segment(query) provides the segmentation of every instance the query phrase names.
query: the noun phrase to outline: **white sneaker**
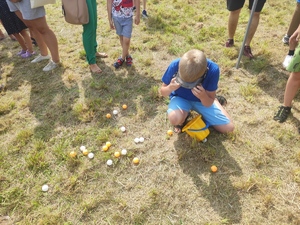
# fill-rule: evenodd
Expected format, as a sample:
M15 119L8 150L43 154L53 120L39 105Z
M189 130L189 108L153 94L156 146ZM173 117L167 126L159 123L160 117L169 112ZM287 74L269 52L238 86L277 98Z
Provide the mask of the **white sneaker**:
M56 68L57 66L58 68L58 63L56 63L51 60L50 60L48 64L43 68L43 71L46 72L50 71Z
M288 68L287 67L291 61L293 57L294 56L288 55L287 55L284 60L283 64L282 64L284 68Z
M40 53L36 58L31 61L31 63L37 63L41 61L50 59L52 57L48 56L50 55L42 56Z

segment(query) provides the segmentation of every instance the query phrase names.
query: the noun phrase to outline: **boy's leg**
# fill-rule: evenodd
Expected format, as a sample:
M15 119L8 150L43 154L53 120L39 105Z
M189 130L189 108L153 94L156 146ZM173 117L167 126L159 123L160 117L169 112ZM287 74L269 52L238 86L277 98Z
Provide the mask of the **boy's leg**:
M211 127L212 126L218 131L222 133L226 133L231 132L234 130L234 125L229 115L225 109L220 104L216 98L212 106L208 107L203 106L201 102L193 102L193 109L197 112L202 115L204 121L208 123Z
M300 72L292 72L290 75L286 85L284 97L284 104L282 104L286 107L291 107L292 105L292 101L297 93L300 87Z
M33 53L33 47L31 39L27 31L26 30L26 29L22 30L20 33L22 36L23 41L25 41L26 45L27 48L30 53Z
M191 105L190 105L189 101L179 97L176 96L171 99L169 104L167 114L168 112L168 118L171 124L176 127L177 125L175 132L180 133L181 131L180 127L183 125L191 109Z
M289 36L291 36L295 31L298 27L300 22L300 2L297 2L295 10L293 14L293 16L288 29L287 34Z

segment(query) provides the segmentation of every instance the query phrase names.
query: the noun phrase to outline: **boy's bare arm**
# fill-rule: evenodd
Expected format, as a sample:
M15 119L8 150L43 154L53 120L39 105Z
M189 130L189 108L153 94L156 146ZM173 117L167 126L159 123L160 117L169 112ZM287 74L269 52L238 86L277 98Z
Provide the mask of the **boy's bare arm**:
M136 11L134 21L137 26L140 22L140 0L133 0L134 2L135 8L136 6Z
M170 83L169 85L168 85L164 83L162 85L160 89L160 92L162 96L166 97L170 95L173 91L177 90L180 86L181 85L176 82L176 78L173 78Z
M109 24L111 29L114 29L114 27L112 19L112 4L113 0L107 0L107 9Z

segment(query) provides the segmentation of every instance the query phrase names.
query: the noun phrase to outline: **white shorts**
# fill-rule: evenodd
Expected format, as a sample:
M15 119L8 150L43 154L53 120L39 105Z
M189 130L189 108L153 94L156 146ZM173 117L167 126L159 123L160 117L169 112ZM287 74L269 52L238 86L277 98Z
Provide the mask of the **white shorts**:
M14 12L20 10L24 20L32 20L46 16L45 9L43 6L32 9L30 4L30 0L22 0L21 2L13 3L9 0L6 0L11 12Z

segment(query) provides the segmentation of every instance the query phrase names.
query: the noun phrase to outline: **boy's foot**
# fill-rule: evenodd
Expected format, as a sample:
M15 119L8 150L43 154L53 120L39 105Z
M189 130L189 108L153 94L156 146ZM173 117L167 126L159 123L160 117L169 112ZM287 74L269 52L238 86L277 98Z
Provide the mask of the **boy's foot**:
M226 98L222 96L218 95L217 94L216 98L218 101L222 106L226 106L227 102Z
M287 67L291 61L293 57L292 55L287 55L284 60L283 65L284 68L288 68Z
M283 38L282 41L284 44L289 45L289 42L290 36L286 34Z
M101 58L107 58L108 56L106 53L102 52L96 52L95 56Z
M232 39L228 39L225 44L225 47L232 47L234 44L234 40Z
M126 64L127 66L131 66L133 62L131 61L133 60L131 56L129 55L127 56L126 57Z
M40 53L36 58L31 61L31 63L36 63L40 62L44 60L48 60L52 57L48 56L50 55L42 56Z
M122 67L123 62L124 64L124 59L121 57L120 56L114 64L113 64L116 69L118 69L121 65Z
M23 50L23 49L16 54L19 56L20 56L26 53L26 50Z
M179 125L175 125L174 128L174 132L177 133L181 133L184 126L187 124L188 120L188 119L191 115L190 111L185 119L186 120L182 123L184 124Z
M102 71L98 66L97 64L90 64L89 66L92 73L98 74L102 73Z
M244 53L243 51L244 56L249 57L251 59L254 57L252 53L251 48L250 46L244 46Z
M30 53L28 50L23 54L20 56L23 58L29 58L36 54L35 52Z
M148 18L147 12L148 11L144 10L142 12L142 17L144 18Z
M280 122L281 123L285 122L288 117L288 116L291 112L291 107L280 106L277 113L276 114L273 118L275 120Z
M50 71L56 68L57 68L59 63L56 63L51 60L50 60L48 64L43 68L43 71L46 72Z

